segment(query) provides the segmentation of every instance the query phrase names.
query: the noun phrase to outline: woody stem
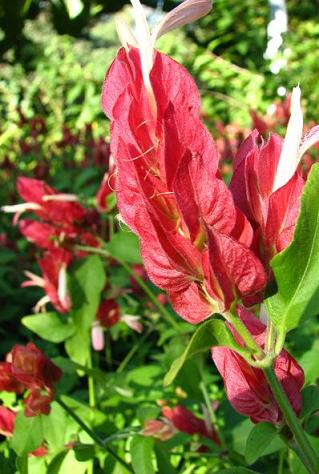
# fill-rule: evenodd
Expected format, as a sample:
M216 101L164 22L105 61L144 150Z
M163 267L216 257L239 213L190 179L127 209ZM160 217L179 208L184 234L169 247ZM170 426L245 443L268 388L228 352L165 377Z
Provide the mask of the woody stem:
M296 415L285 392L284 391L274 371L273 367L268 367L263 369L266 379L279 406L284 418L294 437L298 448L297 453L310 474L319 474L319 461L317 456L303 430L299 420Z

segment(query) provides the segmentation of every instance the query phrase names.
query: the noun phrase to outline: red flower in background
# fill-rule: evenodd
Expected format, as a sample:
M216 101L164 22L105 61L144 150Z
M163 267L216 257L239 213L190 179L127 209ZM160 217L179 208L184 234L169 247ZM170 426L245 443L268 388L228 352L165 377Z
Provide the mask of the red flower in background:
M7 356L7 362L0 364L0 389L21 394L24 390L28 390L28 396L24 399L25 407L25 415L31 417L39 414L43 414L47 415L50 411L50 404L53 400L54 394L54 385L62 378L62 371L46 357L41 350L36 347L33 343L29 343L25 346L19 345L15 345Z
M22 383L12 376L11 371L11 364L8 362L1 362L0 365L0 391L4 391L16 393L21 393L24 391L24 387Z
M262 370L252 367L240 356L230 349L222 347L214 347L212 351L213 360L224 381L227 397L235 410L244 415L249 416L254 423L265 421L276 424L282 420L282 415ZM276 358L274 368L276 375L288 397L295 412L299 415L301 410L301 389L304 383L304 374L302 369L291 355L283 349L279 356ZM238 314L257 343L263 348L266 336L266 327L251 313L243 308L238 307ZM232 330L239 343L241 342L237 334Z
M164 417L171 421L173 425L177 430L191 435L196 434L200 435L212 440L215 443L219 445L220 441L216 432L214 428L208 423L194 415L191 411L181 405L178 405L172 408L165 406L162 409L162 413Z
M39 300L35 307L36 310L40 310L46 303L51 302L55 309L61 313L65 313L71 310L72 303L68 288L67 275L67 269L72 259L72 254L69 252L61 248L54 248L45 253L42 259L39 260L39 265L42 271L43 277L38 276L29 271L25 271L25 275L30 279L22 283L22 287L34 286L38 286L44 289L47 294Z

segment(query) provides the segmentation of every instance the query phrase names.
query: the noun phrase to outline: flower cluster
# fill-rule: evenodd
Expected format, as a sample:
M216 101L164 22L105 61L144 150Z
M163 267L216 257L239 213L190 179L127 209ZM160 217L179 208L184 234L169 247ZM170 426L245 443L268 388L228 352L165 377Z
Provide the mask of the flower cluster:
M58 382L62 376L61 370L54 364L32 343L29 343L25 346L19 345L15 345L7 356L6 361L0 363L0 390L21 394L27 390L27 395L24 400L25 408L25 415L29 417L35 416L39 414L47 415L50 411L50 404L53 400L54 396L54 384Z
M289 245L292 239L299 211L301 196L305 182L299 162L304 153L319 140L319 126L314 127L303 137L303 119L300 101L300 87L294 88L290 98L290 113L285 140L272 132L266 142L257 130L253 130L239 148L234 159L233 174L229 187L222 180L218 169L219 159L217 147L200 119L200 97L194 81L182 66L154 49L155 40L167 31L207 13L212 5L207 0L187 0L169 14L151 33L141 6L138 0L132 0L137 27L136 35L120 23L118 29L123 45L106 76L102 96L103 110L111 121L111 153L115 160L117 200L122 220L139 236L142 255L148 276L159 287L168 292L173 307L180 316L195 325L217 312L230 322L238 303L247 308L263 301L265 288L273 278L269 260ZM277 424L281 418L281 413L261 372L227 349L213 349L213 358L225 381L230 400L236 408L256 421L266 420ZM302 369L284 350L276 360L276 372L297 413L300 409L300 392L303 382ZM254 323L247 322L245 332L264 354L265 328L251 312Z
M102 301L99 306L96 316L96 319L93 324L92 329L92 345L95 351L99 351L103 350L105 345L104 334L104 329L108 329L122 321L129 327L136 332L141 333L143 329L143 326L138 315L121 314L121 310L120 306L115 299L108 298Z
M216 431L207 420L200 419L188 409L181 405L177 405L172 408L166 405L162 409L162 419L158 420L153 419L146 421L143 433L146 436L152 436L163 441L170 439L176 431L179 431L191 435L199 435L207 438L211 440L219 446L220 442Z
M230 349L223 347L213 347L212 352L213 360L225 383L225 387L228 399L235 409L239 412L250 417L254 423L265 421L275 424L282 422L282 415L268 384L265 375L261 369L252 367L240 356ZM304 383L304 375L303 370L296 361L286 350L283 349L275 361L274 370L295 412L299 415L301 410L301 389ZM267 330L265 325L250 312L239 306L237 310L239 316L260 347L264 348ZM236 332L230 327L233 332L238 343L243 344Z
M42 278L28 271L25 272L29 280L23 283L23 286L39 286L44 288L46 296L40 300L36 307L37 309L50 301L56 310L62 313L68 312L71 308L71 300L67 285L67 269L76 253L73 249L74 244L98 246L96 227L92 226L90 213L78 202L77 196L69 194L60 194L41 180L22 177L17 179L17 191L25 203L9 206L5 206L1 209L7 212L15 212L14 222L17 222L22 212L31 211L37 216L38 220L30 219L19 219L19 228L21 233L31 242L44 251L43 255L39 260L39 265L42 271Z

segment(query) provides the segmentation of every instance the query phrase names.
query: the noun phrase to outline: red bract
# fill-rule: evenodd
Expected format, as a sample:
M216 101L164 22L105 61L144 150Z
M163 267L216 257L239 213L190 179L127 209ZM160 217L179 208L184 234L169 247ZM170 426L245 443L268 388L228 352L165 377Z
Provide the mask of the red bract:
M7 437L11 437L13 435L15 419L17 415L17 413L7 408L0 406L0 434ZM29 454L34 456L39 457L45 456L48 452L47 448L43 445L42 445L34 451Z
M44 223L28 219L24 219L19 221L19 229L22 234L29 241L33 243L40 248L45 249L53 249L58 245L58 241L60 233L57 228L48 223Z
M0 390L12 391L17 393L21 393L28 388L28 396L24 399L26 416L35 416L39 414L43 414L47 415L50 411L50 403L52 402L54 394L54 385L59 381L62 376L61 370L54 364L32 343L29 343L25 346L19 345L15 345L7 357L7 362L1 363L0 376ZM4 373L6 377L2 377Z
M0 406L0 434L4 436L8 437L12 436L14 428L14 423L16 415L16 413L9 409L2 406Z
M264 268L252 250L253 230L245 215L235 207L232 196L218 174L218 158L214 143L200 120L199 110L200 104L198 91L193 80L184 68L163 54L154 51L153 64L149 77L151 90L145 85L138 49L130 48L127 52L122 48L107 75L103 90L102 101L104 110L111 120L111 152L115 159L118 173L116 186L118 203L122 218L140 237L142 254L148 275L157 286L168 291L175 310L189 322L197 323L215 312L225 312L237 297L255 296L264 289L266 279Z
M67 268L72 259L72 254L63 249L58 248L46 252L43 257L39 262L39 264L43 274L44 284L44 288L48 297L52 304L59 312L64 313L70 311L72 304L68 289L67 278L67 273L66 275Z
M120 318L120 307L116 301L112 299L108 299L103 301L100 305L98 309L97 315L97 319L102 327L110 328L118 322Z
M240 413L244 415L249 416L254 423L265 421L272 423L279 423L282 419L282 415L262 370L252 367L240 356L230 349L222 347L217 347L212 349L212 355L217 368L224 380L227 397L234 408ZM301 410L301 389L304 383L304 375L302 369L291 355L283 349L279 356L276 358L274 368L276 375L288 397L295 412L299 415ZM244 323L258 344L263 347L266 336L266 328L253 314L242 308L238 307L238 313ZM241 342L237 334L235 335L239 343Z
M198 434L205 437L210 439L217 444L221 444L220 443L218 436L216 432L212 426L207 424L202 420L195 416L192 412L181 405L178 405L173 408L166 406L162 407L162 414L169 420L170 420L175 428L180 431L191 435Z
M50 413L50 404L53 400L53 391L49 388L47 389L36 389L32 390L30 394L24 399L25 408L24 412L26 417L31 417L36 416L40 414L47 415Z
M25 346L19 345L14 346L11 352L11 373L14 378L22 384L30 389L39 388L50 386L59 381L62 375L61 370L54 364L32 343L29 343Z
M85 211L83 207L78 202L72 202L77 198L72 195L62 195L58 193L52 188L42 181L24 177L19 177L17 181L17 190L21 197L26 201L25 208L27 211L28 207L32 210L46 221L66 223L72 224L75 221L79 221L83 218Z
M24 387L17 379L12 376L11 371L11 364L7 362L1 362L0 365L0 391L4 391L17 393L18 394L23 392L24 391Z
M299 169L285 185L274 191L274 185L282 148L283 141L279 136L272 134L267 142L258 146L257 142L258 134L255 130L241 146L234 161L234 172L230 186L236 204L250 219L254 226L257 227L258 245L262 258L267 262L277 253L284 249L291 241L299 211L300 199L304 184L300 170Z
M96 198L97 207L100 212L106 212L108 209L107 198L114 190L111 186L111 181L114 181L114 173L115 171L113 167L110 171L106 172L104 176L100 187L97 193Z

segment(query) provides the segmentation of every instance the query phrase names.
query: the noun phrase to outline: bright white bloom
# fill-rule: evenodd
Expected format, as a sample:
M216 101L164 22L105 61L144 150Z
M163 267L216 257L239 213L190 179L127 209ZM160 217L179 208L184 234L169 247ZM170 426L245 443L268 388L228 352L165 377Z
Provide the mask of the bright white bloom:
M133 14L136 28L134 34L129 28L127 24L122 20L117 20L117 31L121 42L126 49L130 45L136 47L140 50L143 78L146 87L150 90L149 74L152 68L153 62L153 51L157 39L166 33L174 29L196 20L207 14L211 10L212 6L211 0L186 0L181 4L166 15L155 27L151 33L144 10L139 0L130 0L133 7Z

